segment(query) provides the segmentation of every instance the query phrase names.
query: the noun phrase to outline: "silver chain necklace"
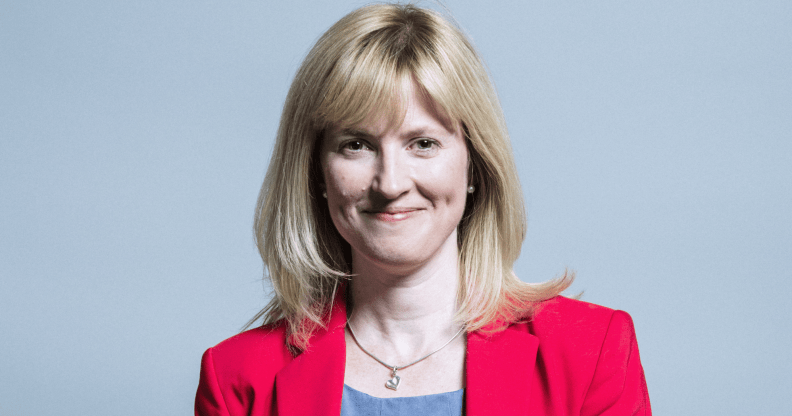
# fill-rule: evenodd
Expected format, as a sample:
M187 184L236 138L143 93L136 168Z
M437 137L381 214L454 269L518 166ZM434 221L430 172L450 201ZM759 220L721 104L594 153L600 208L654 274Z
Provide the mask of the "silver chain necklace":
M401 366L393 366L386 363L375 356L361 345L356 337L350 322L347 320L347 326L354 341L360 349L372 358L387 368L392 369L391 378L384 383L386 388L396 391L399 386L401 377L397 375L397 371L404 369L420 362L443 349L461 334L465 328L464 326L448 341L436 350L408 364Z

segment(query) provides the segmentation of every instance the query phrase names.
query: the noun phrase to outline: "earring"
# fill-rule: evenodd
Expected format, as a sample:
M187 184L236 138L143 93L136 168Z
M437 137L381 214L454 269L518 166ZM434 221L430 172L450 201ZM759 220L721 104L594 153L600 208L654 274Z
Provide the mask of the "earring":
M472 194L475 192L475 186L471 185L467 188L467 193Z
M328 192L324 191L323 190L322 195L326 200L327 198L327 193Z

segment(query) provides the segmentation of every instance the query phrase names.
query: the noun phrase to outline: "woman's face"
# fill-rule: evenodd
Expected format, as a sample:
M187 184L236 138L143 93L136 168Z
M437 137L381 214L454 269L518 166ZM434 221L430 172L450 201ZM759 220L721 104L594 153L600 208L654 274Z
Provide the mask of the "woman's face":
M331 218L343 238L352 246L353 256L361 256L382 266L417 266L428 261L441 247L453 244L456 249L456 228L463 215L467 195L468 150L459 124L446 121L435 109L431 100L413 85L409 94L405 117L400 126L389 127L385 117L375 118L350 128L332 130L322 141L321 160Z

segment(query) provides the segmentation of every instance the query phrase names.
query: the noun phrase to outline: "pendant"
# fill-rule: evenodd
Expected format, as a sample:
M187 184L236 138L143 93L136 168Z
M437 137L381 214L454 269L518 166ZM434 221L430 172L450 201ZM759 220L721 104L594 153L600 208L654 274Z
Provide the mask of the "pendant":
M390 380L386 381L385 386L389 389L396 391L398 389L400 382L400 378L396 373L396 367L394 367L392 371L392 377Z

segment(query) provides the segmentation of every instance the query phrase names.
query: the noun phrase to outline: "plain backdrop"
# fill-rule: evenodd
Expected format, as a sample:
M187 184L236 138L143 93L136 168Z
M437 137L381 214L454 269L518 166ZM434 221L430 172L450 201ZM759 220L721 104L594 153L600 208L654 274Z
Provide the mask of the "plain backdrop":
M325 29L363 1L70 1L6 0L0 3L0 415L190 415L203 350L234 334L267 300L261 265L252 237L252 216L287 88L305 53ZM528 206L529 232L515 271L525 281L540 282L572 268L578 275L570 294L584 291L583 300L629 311L634 320L655 415L773 415L787 413L790 386L792 221L792 3L785 1L447 1L446 5L486 60L505 110Z

